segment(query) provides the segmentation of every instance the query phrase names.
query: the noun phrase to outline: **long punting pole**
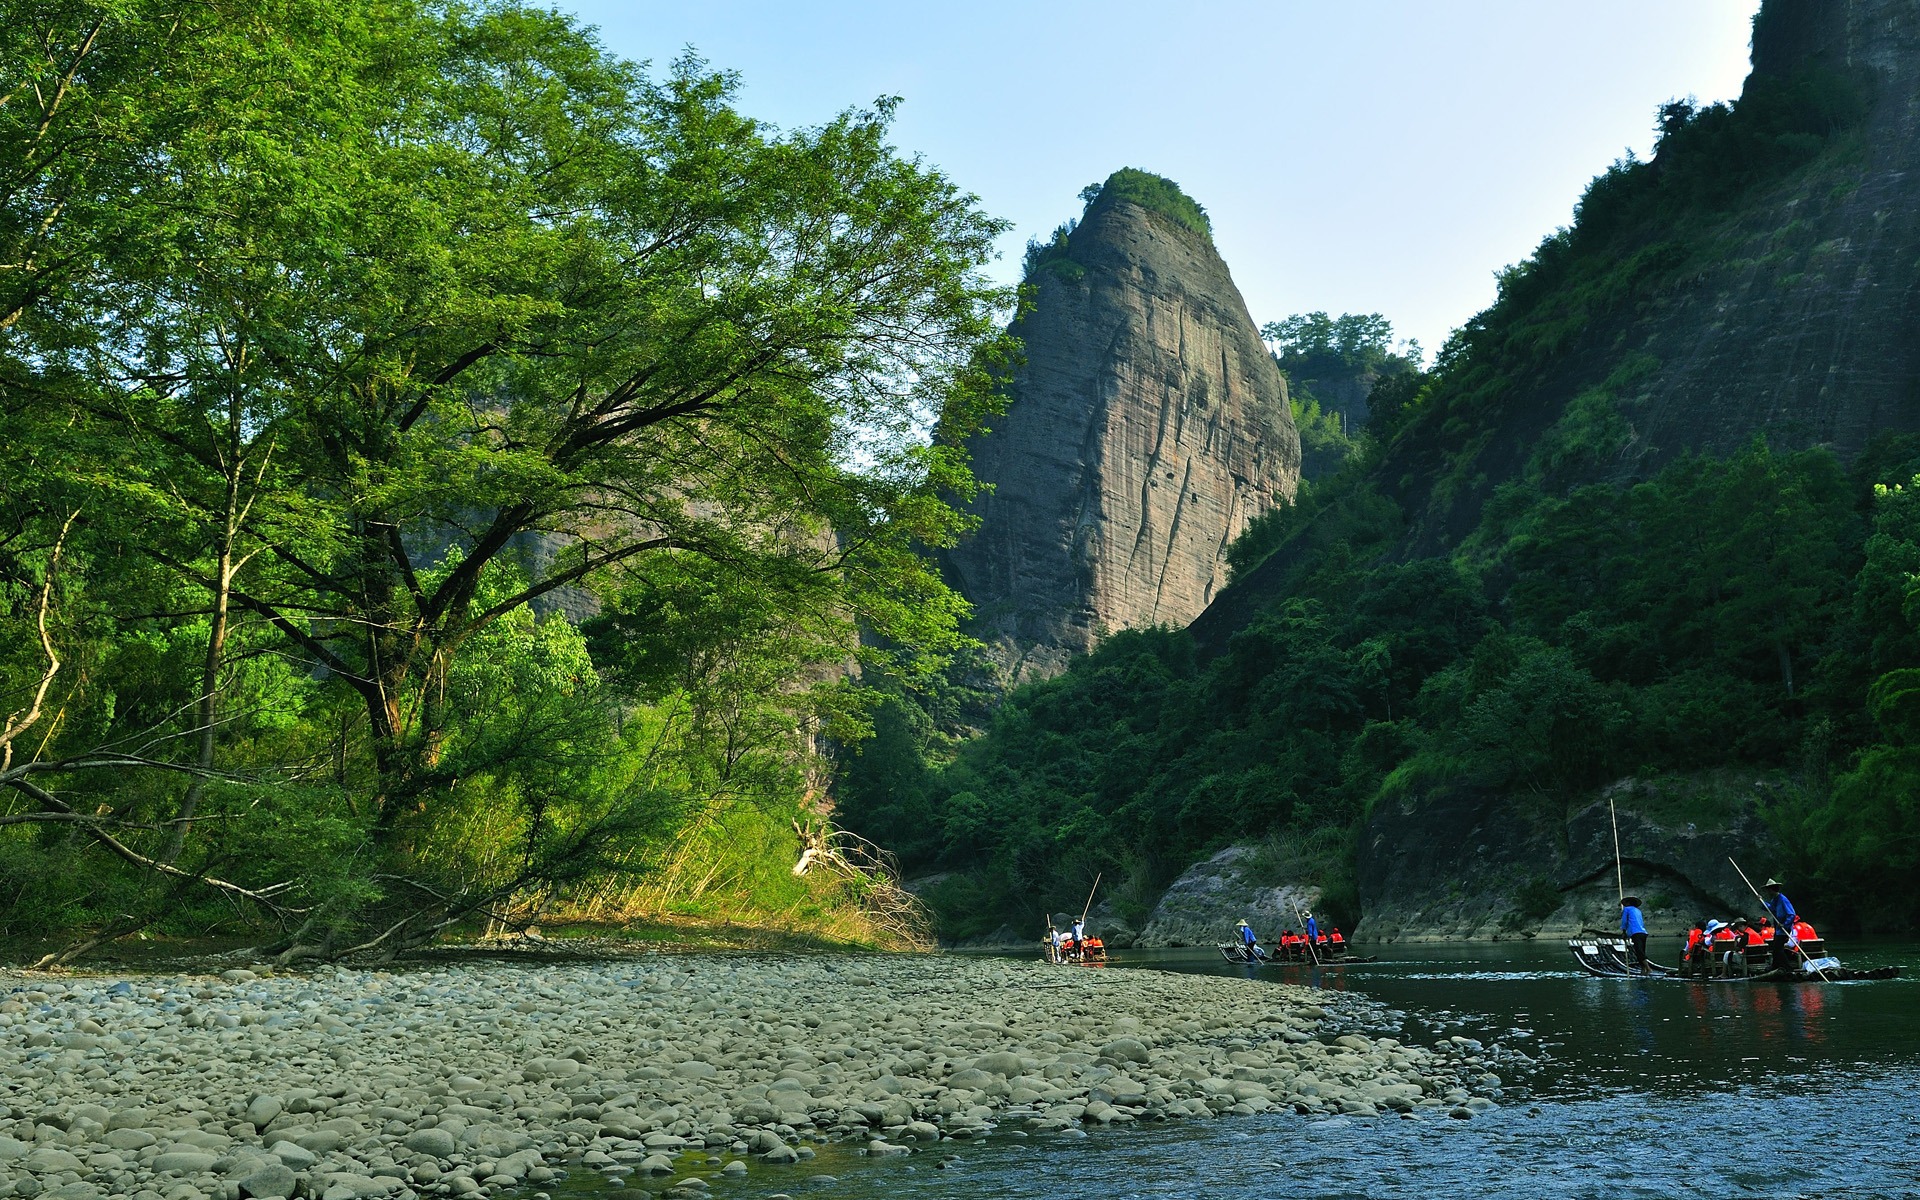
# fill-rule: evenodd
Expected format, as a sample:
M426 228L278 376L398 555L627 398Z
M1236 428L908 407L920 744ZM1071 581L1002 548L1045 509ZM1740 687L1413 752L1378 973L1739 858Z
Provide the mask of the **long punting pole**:
M1616 876L1618 899L1624 904L1623 870L1618 831L1617 817L1613 797L1609 794L1609 804L1616 861Z
M1761 902L1763 909L1770 913L1765 900L1733 858L1729 855L1729 860L1756 898ZM1806 965L1811 967L1813 962L1789 930L1788 935L1790 943L1799 954ZM1817 967L1812 968L1824 983L1829 981L1822 970Z
M1086 905L1083 908L1083 912L1080 924L1084 925L1091 907L1091 902L1094 896L1103 873L1097 873L1095 881L1087 899Z

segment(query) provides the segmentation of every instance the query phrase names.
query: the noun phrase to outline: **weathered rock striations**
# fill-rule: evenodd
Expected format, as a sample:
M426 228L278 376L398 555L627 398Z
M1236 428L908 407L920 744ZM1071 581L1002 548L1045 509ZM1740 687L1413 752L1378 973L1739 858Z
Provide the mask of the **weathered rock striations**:
M1827 445L1849 458L1879 434L1920 430L1920 151L1920 3L1915 0L1773 0L1756 21L1748 95L1769 79L1788 78L1810 68L1858 78L1872 98L1870 110L1843 162L1823 163L1768 190L1722 226L1720 264L1642 324L1646 354L1661 365L1645 382L1632 442L1623 451L1624 474L1640 475L1639 455L1657 464L1684 450L1730 453L1762 430L1779 446Z
M1034 272L1035 302L1016 326L1026 345L1026 362L1012 382L1013 401L998 426L973 444L976 474L993 488L973 505L982 527L947 558L954 584L975 606L975 629L1015 679L1050 676L1111 631L1157 624L1184 625L1200 613L1226 582L1225 550L1255 515L1294 494L1301 452L1283 378L1263 344L1223 261L1205 236L1128 200L1096 199L1058 257Z

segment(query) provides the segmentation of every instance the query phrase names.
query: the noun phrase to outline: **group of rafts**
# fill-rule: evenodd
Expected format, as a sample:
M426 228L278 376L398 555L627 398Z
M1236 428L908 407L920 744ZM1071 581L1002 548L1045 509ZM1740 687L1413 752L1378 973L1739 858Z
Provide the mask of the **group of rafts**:
M1685 979L1700 982L1824 982L1893 978L1899 971L1893 966L1864 971L1845 967L1838 958L1828 955L1823 938L1795 910L1775 879L1766 882L1763 914L1753 923L1742 917L1698 920L1683 937L1678 967L1654 963L1645 953L1645 928L1638 897L1622 896L1621 937L1569 939L1568 945L1581 969L1595 976Z
M1326 932L1320 929L1311 914L1304 915L1304 932L1297 932L1290 928L1283 931L1271 949L1262 946L1247 921L1241 920L1236 927L1234 941L1218 944L1217 949L1228 962L1252 966L1291 963L1329 964L1372 961L1352 954L1344 936L1337 926Z
M1322 932L1308 913L1303 934L1286 929L1272 949L1262 946L1245 919L1237 924L1235 941L1218 944L1218 950L1229 962L1257 966L1278 963L1309 963L1330 964L1375 961L1352 954L1340 928ZM1063 965L1098 965L1107 962L1107 951L1102 939L1086 931L1084 918L1065 929L1050 928L1043 946L1043 955L1048 962Z

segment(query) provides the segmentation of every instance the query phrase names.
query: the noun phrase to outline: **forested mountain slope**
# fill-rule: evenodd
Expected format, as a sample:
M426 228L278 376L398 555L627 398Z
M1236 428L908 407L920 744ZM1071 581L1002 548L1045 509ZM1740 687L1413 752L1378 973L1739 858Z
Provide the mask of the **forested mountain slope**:
M1609 788L1630 841L1628 876L1675 916L1734 900L1705 864L1710 844L1790 873L1822 914L1877 927L1911 926L1920 910L1901 883L1920 868L1920 648L1913 574L1920 570L1920 308L1920 176L1911 171L1920 101L1920 6L1909 0L1791 4L1770 0L1755 22L1754 73L1735 104L1664 106L1655 157L1616 165L1593 181L1571 224L1502 276L1498 300L1448 341L1430 372L1384 380L1370 393L1366 452L1261 526L1236 582L1191 627L1115 637L1061 678L1014 694L983 737L955 748L905 693L880 741L843 770L850 813L944 879L931 891L956 936L1074 903L1103 871L1121 908L1142 916L1171 877L1226 841L1258 841L1271 876L1327 887L1331 906L1390 934L1519 932L1574 926L1604 911L1590 812Z

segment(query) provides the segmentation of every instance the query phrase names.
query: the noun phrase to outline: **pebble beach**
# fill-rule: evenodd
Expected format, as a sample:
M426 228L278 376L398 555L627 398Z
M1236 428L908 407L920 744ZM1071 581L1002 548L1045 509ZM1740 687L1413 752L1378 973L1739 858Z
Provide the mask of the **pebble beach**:
M0 970L0 1198L183 1200L529 1195L585 1171L672 1197L706 1195L715 1183L789 1165L799 1186L816 1144L849 1140L873 1155L913 1153L1006 1130L1070 1137L1084 1125L1223 1118L1279 1109L1305 1114L1466 1118L1491 1106L1500 1086L1479 1043L1460 1038L1419 1047L1365 1031L1383 1028L1381 1005L1360 997L1238 979L1138 970L1079 970L1011 960L947 956L662 954L582 963L520 965L489 962L376 971L331 968L288 976L237 968L215 975L52 975Z

